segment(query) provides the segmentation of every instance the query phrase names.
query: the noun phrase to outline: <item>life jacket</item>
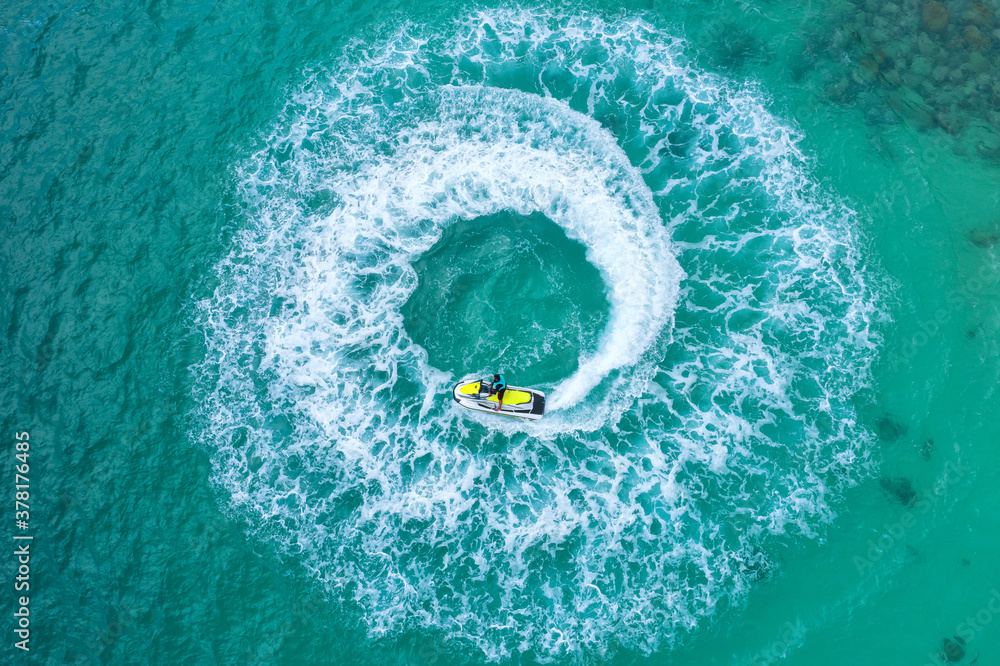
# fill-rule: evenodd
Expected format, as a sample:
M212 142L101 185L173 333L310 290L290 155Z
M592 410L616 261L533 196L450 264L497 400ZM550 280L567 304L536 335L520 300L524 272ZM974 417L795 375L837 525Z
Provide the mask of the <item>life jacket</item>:
M492 388L496 391L506 389L507 386L503 375L499 373L499 380L492 382Z

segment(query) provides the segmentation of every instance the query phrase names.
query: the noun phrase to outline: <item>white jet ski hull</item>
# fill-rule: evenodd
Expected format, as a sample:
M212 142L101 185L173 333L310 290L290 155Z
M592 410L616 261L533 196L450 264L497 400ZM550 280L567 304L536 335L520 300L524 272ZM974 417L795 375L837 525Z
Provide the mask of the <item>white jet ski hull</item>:
M498 400L496 395L490 396L488 392L488 383L480 380L464 380L456 385L453 389L453 399L460 405L474 411L533 420L541 419L544 414L545 406L545 393L536 390L508 385L500 411L496 410Z

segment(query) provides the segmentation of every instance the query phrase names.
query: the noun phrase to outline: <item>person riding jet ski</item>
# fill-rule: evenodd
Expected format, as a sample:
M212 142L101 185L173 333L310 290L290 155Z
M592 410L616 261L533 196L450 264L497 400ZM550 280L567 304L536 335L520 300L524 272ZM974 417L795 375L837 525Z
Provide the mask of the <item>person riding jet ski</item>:
M508 385L502 374L495 374L492 379L466 378L456 384L452 389L452 398L461 406L474 411L493 412L498 415L533 420L537 420L543 417L545 409L545 394L540 390Z
M494 374L492 383L490 385L490 389L489 396L496 394L498 398L498 402L495 411L500 411L507 386L506 382L502 374Z

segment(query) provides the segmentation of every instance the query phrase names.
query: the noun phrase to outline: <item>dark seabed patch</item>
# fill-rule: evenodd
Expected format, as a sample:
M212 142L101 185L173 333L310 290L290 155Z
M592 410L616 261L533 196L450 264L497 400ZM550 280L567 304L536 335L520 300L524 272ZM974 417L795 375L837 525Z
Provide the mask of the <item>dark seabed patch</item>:
M823 54L816 61L817 86L825 90L826 98L838 104L859 104L871 125L892 125L903 121L922 131L935 133L958 153L996 162L1000 157L1000 80L997 76L1000 47L1000 24L996 0L969 2L965 0L884 2L880 0L850 0L832 5L832 20L809 35L808 52Z
M982 249L992 249L1000 240L1000 226L995 226L970 230L968 235L969 241L975 246Z
M890 499L908 507L913 505L918 496L916 492L913 488L910 480L904 477L887 477L880 479L880 485L885 493Z
M947 662L952 663L961 661L964 657L966 652L965 647L965 642L961 637L955 636L951 639L942 639L941 655Z
M880 438L884 441L889 442L895 442L904 436L908 431L908 426L900 422L889 416L885 416L876 420L876 429Z

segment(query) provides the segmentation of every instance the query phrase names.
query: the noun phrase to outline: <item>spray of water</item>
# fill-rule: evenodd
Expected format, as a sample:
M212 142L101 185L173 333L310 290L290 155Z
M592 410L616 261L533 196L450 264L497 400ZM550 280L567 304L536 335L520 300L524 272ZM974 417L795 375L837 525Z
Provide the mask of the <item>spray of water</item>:
M768 113L759 93L691 67L681 42L644 21L516 10L482 10L444 28L404 27L375 48L351 50L295 91L262 150L236 169L247 224L218 268L218 289L197 308L209 351L198 380L197 438L212 452L215 480L235 515L326 584L334 598L353 600L374 636L421 627L480 650L491 660L529 653L538 661L623 648L647 653L672 644L711 614L722 598L737 600L768 565L768 540L814 535L832 515L836 492L865 472L867 434L855 424L848 398L868 383L873 297L853 239L853 212L811 183L793 131ZM583 245L605 281L610 312L596 351L581 357L578 370L551 387L551 412L540 422L513 423L458 411L446 392L456 378L433 367L405 330L400 310L417 285L413 262L440 239L447 224L500 212L542 213Z

